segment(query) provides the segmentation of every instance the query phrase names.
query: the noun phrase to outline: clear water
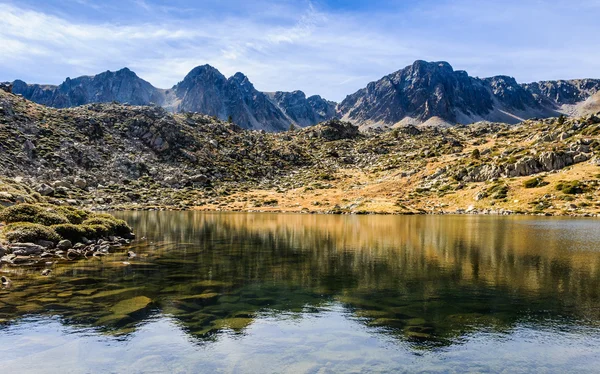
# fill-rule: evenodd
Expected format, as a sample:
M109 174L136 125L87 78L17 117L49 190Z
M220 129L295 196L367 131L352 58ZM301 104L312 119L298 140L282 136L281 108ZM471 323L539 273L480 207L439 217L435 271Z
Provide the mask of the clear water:
M118 214L136 228L139 239L132 248L139 256L129 261L121 251L105 258L53 264L51 277L41 277L41 268L1 268L0 272L13 280L12 287L0 289L0 370L12 373L176 373L219 372L234 373L443 372L598 372L600 365L600 220L589 219L465 216L346 216L179 212L126 212Z

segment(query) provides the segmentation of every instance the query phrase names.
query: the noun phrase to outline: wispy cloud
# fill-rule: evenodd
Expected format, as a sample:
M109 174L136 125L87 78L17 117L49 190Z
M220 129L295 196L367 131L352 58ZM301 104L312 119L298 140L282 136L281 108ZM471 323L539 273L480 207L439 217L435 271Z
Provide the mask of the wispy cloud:
M491 4L483 5L475 0L439 1L427 0L416 6L367 12L338 11L318 2L271 2L264 0L240 6L237 12L222 12L218 18L213 12L191 8L186 12L177 12L189 5L182 0L168 6L156 4L149 0L131 0L138 12L149 16L133 17L126 22L94 17L100 10L87 17L72 17L60 10L52 12L42 7L33 8L30 1L29 6L14 4L0 4L0 45L4 46L0 59L0 80L22 79L43 83L58 83L68 76L91 74L127 66L158 87L171 87L195 66L208 63L230 76L239 70L248 75L257 88L265 91L302 89L308 94L319 94L337 101L374 79L403 67L416 59L447 60L458 69L465 69L474 75L511 74L523 81L600 75L600 53L595 46L595 31L590 15L568 10L566 1L526 1L508 0L501 5ZM598 1L583 1L585 9L597 9ZM72 0L93 8L99 4L85 0ZM115 3L104 2L105 12L114 11ZM543 20L527 15L536 7ZM576 38L562 29L576 30Z

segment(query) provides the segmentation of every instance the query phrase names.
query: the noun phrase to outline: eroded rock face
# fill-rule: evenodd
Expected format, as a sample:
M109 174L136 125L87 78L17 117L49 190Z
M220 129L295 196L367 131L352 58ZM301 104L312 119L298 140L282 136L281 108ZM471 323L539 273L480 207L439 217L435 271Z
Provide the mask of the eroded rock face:
M93 103L99 103L116 101L136 105L147 105L151 103L161 104L164 100L163 94L149 83L140 78L133 72L126 67L115 72L108 71L94 76L84 76L72 79L68 78L61 84L57 86L48 85L28 84L20 80L13 81L13 92L38 103L58 108L63 108Z
M324 99L317 95L307 98L302 91L284 92L279 91L269 95L271 98L296 125L304 127L316 124L336 117L335 103Z
M582 80L543 82L527 84L518 84L514 78L501 75L483 79L471 77L464 71L456 71L446 62L433 62L417 61L410 66L370 83L364 88L348 96L338 105L338 111L343 118L359 125L391 125L408 120L418 123L422 123L435 117L451 125L458 123L466 124L483 120L510 123L518 123L520 119L554 117L558 116L557 108L561 105L582 102L600 90L600 80Z
M8 93L12 93L13 84L11 83L6 82L2 82L1 84L0 82L0 90L2 90Z
M585 100L600 91L600 79L576 79L572 80L542 81L533 83L523 84L523 87L534 95L534 96L540 103L548 105L574 104Z
M506 177L514 177L527 176L543 172L559 170L571 165L589 160L592 154L571 151L569 152L562 152L546 151L535 157L528 157L520 160L515 163L504 166L486 164L474 168L463 180L467 182L476 182L489 181L497 178Z
M301 127L313 125L336 116L335 103L325 100L318 96L306 97L301 91L287 92L278 92L274 95L258 91L244 74L238 73L228 79L211 65L203 65L195 68L179 83L169 90L159 89L140 78L133 72L126 68L113 72L108 71L94 76L85 76L72 79L68 78L58 86L48 85L28 84L20 80L13 81L14 92L32 101L57 108L66 108L87 104L116 102L137 105L158 105L172 111L201 113L227 120L231 118L233 122L244 128L271 131L285 131L293 124ZM164 137L155 137L150 140L154 148L167 150Z

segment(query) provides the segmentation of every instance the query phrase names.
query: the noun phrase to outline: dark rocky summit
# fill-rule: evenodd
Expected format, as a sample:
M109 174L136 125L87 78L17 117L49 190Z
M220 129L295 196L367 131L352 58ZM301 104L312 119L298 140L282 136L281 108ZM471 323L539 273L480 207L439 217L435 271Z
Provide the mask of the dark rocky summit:
M90 103L98 103L115 101L135 105L162 104L164 100L163 93L128 69L124 68L115 72L108 71L94 76L84 76L72 79L68 78L61 84L57 86L48 85L30 84L17 80L13 82L13 92L33 101L41 104L58 108L72 107Z
M583 80L543 82L528 84L518 84L514 78L506 76L497 76L483 79L471 77L464 71L456 71L446 62L433 62L417 61L410 66L384 77L378 81L369 83L366 87L347 97L338 107L339 113L347 120L363 126L404 124L428 122L434 124L467 124L483 120L508 123L517 123L530 118L542 118L558 116L563 110L564 105L581 103L600 90L600 80Z
M182 112L196 112L217 117L223 120L230 120L244 128L272 131L285 131L293 124L300 127L313 125L336 116L335 103L327 101L315 95L307 99L300 90L292 93L280 92L273 96L256 90L247 77L239 72L228 79L211 65L203 65L195 68L180 82L168 90L156 88L126 68L113 72L108 71L94 76L85 76L72 79L68 78L58 86L48 85L28 84L20 80L13 81L13 92L37 103L57 108L75 107L86 104L118 102L134 105L159 105L171 111Z

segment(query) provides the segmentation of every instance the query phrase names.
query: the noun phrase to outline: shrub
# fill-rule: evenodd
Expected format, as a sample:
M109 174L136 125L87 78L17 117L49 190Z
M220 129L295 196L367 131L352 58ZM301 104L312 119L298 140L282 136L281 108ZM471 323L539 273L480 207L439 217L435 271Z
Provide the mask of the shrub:
M108 236L109 234L109 228L103 225L95 224L83 224L79 226L84 230L85 234L84 236L89 239L95 239Z
M541 177L537 177L524 181L523 186L526 188L535 188L545 186L549 184L549 182L545 181Z
M85 228L81 225L77 225L68 223L66 224L53 225L51 228L59 235L64 239L70 240L72 243L81 242L83 237L86 237L87 232Z
M40 212L40 208L37 206L29 204L21 204L19 205L15 205L7 208L0 213L0 220L6 223L21 222L33 222L34 217Z
M58 224L69 223L68 219L64 216L60 214L44 208L43 206L30 204L18 204L5 209L0 214L0 221L4 221L6 223L25 222L36 223L48 226Z
M508 185L502 184L498 184L488 189L487 193L494 199L505 199L507 196L509 188Z
M65 217L72 224L81 224L85 220L90 217L92 213L88 211L83 210L68 206L56 206L48 204L43 204L42 206L47 207L51 211L61 215Z
M560 191L566 194L572 195L576 194L580 194L584 192L584 190L577 179L573 181L560 181L556 186L556 190Z
M480 151L478 150L480 149L475 148L471 153L471 157L475 159L479 159L481 155Z
M7 239L11 242L35 242L42 240L51 241L55 243L61 240L61 237L51 228L36 223L21 222L17 223L12 223L6 226L3 231Z
M131 229L125 221L116 218L107 214L98 214L94 215L83 222L83 225L98 225L103 226L108 230L107 234L110 235L125 236L129 235L132 231Z

